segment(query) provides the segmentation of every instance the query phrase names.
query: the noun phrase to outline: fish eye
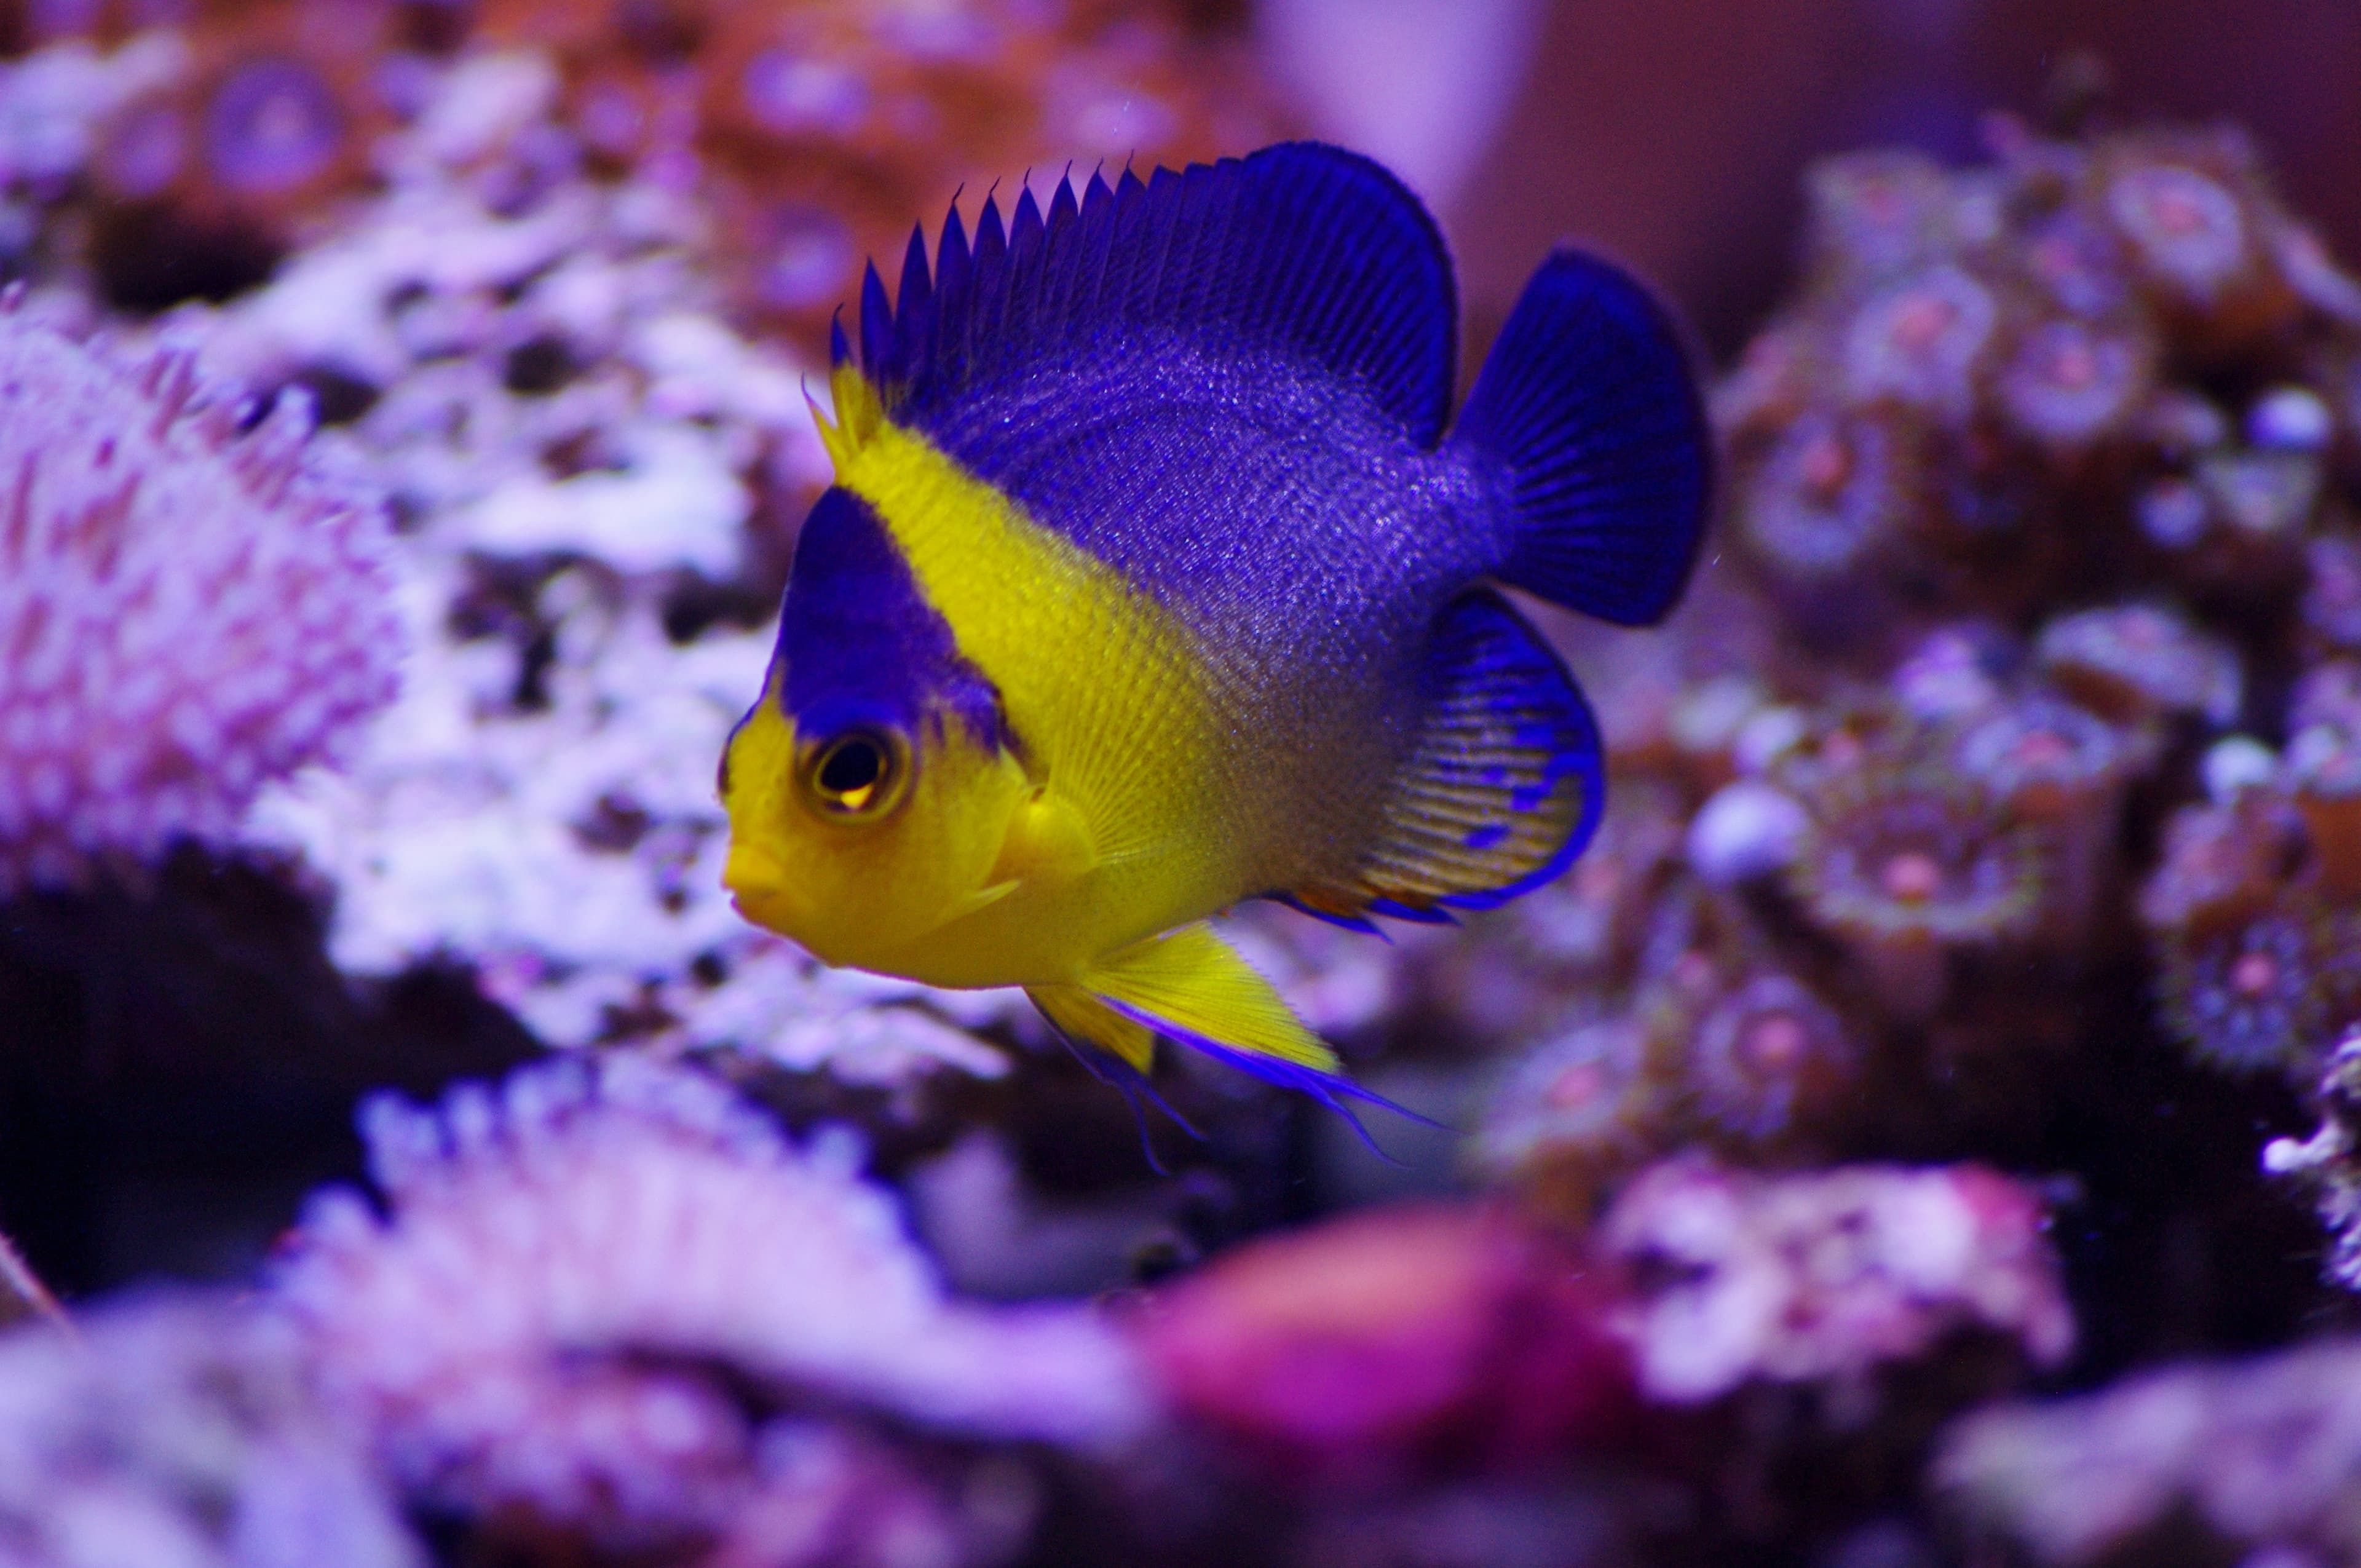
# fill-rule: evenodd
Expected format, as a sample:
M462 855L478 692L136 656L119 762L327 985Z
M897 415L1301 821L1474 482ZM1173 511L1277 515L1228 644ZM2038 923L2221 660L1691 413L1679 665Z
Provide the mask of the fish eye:
M826 811L834 816L854 819L873 819L883 816L898 801L908 770L905 748L895 738L869 730L854 730L831 739L818 750L806 774L809 791Z

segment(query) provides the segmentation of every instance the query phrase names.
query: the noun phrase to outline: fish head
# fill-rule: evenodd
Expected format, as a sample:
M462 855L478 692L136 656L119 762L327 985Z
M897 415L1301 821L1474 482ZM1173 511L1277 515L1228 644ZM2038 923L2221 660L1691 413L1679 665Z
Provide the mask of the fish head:
M828 963L904 973L926 967L917 957L929 934L990 903L1000 882L994 868L1031 787L1012 754L952 715L930 712L914 725L857 703L823 707L793 718L767 693L733 733L722 766L722 794L731 838L723 879L741 916L797 942Z
M746 918L794 939L827 962L909 975L927 968L921 957L928 935L989 903L1006 880L994 874L1018 812L1032 791L990 681L961 654L952 631L923 597L876 510L847 489L830 488L815 506L801 533L782 611L780 637L761 696L731 734L720 768L720 792L731 831L724 882Z

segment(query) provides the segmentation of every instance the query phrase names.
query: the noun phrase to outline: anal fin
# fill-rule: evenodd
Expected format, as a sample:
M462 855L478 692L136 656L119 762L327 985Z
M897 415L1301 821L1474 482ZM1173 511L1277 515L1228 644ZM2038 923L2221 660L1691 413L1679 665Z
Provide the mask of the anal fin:
M1428 1120L1350 1081L1334 1052L1300 1020L1273 985L1205 925L1196 923L1124 948L1087 969L1079 981L1095 1003L1134 1024L1282 1087L1306 1093L1350 1119L1366 1142L1368 1135L1344 1102L1349 1099L1378 1105L1415 1121Z
M1428 701L1419 735L1392 788L1379 836L1347 879L1285 891L1288 903L1345 925L1372 914L1430 922L1448 920L1450 910L1487 908L1555 878L1570 864L1594 832L1604 798L1604 749L1587 705L1557 655L1499 594L1479 587L1451 601L1437 616L1427 669Z
M1093 1046L1117 1058L1144 1077L1152 1070L1155 1031L1117 1011L1080 986L1058 984L1027 987L1027 995L1055 1028L1073 1041Z

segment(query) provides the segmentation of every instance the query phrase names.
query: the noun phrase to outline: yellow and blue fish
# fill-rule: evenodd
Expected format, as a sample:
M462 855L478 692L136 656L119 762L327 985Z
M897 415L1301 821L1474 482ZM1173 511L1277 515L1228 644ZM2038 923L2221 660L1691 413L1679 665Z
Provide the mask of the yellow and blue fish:
M1023 986L1058 1031L1145 1074L1161 1036L1346 1110L1345 1097L1380 1103L1205 921L1257 895L1367 930L1376 916L1429 921L1498 904L1558 876L1593 832L1604 797L1602 749L1593 717L1562 662L1489 581L1626 625L1656 620L1675 602L1699 549L1708 487L1708 438L1690 364L1664 310L1631 278L1592 256L1560 250L1529 283L1454 424L1456 308L1450 258L1433 220L1383 167L1329 146L1290 143L1211 166L1060 184L1045 214L1027 190L1005 223L989 195L969 236L954 204L931 260L915 231L893 302L873 266L862 287L857 349L837 330L826 441L835 475L801 529L763 693L730 739L719 778L732 833L725 879L741 913L835 963L951 987Z

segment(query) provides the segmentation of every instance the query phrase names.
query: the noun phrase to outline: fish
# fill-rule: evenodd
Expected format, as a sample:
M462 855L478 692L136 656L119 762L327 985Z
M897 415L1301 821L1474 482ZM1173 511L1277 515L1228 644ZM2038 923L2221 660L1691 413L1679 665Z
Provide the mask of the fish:
M1211 164L1060 181L1045 209L1027 185L1005 220L988 192L969 234L955 198L931 253L914 226L894 299L871 264L853 334L833 329L829 415L812 408L834 472L797 535L765 684L725 745L718 782L730 832L723 879L741 915L836 964L953 989L1016 986L1084 1057L1145 1083L1159 1040L1173 1041L1353 1115L1350 1102L1382 1105L1209 919L1263 898L1366 932L1494 906L1559 877L1598 825L1607 780L1599 727L1568 669L1501 586L1623 626L1659 621L1677 601L1701 548L1710 492L1710 442L1690 352L1668 309L1625 270L1576 247L1551 253L1516 302L1455 421L1458 312L1451 258L1435 220L1389 170L1345 148L1294 141Z

